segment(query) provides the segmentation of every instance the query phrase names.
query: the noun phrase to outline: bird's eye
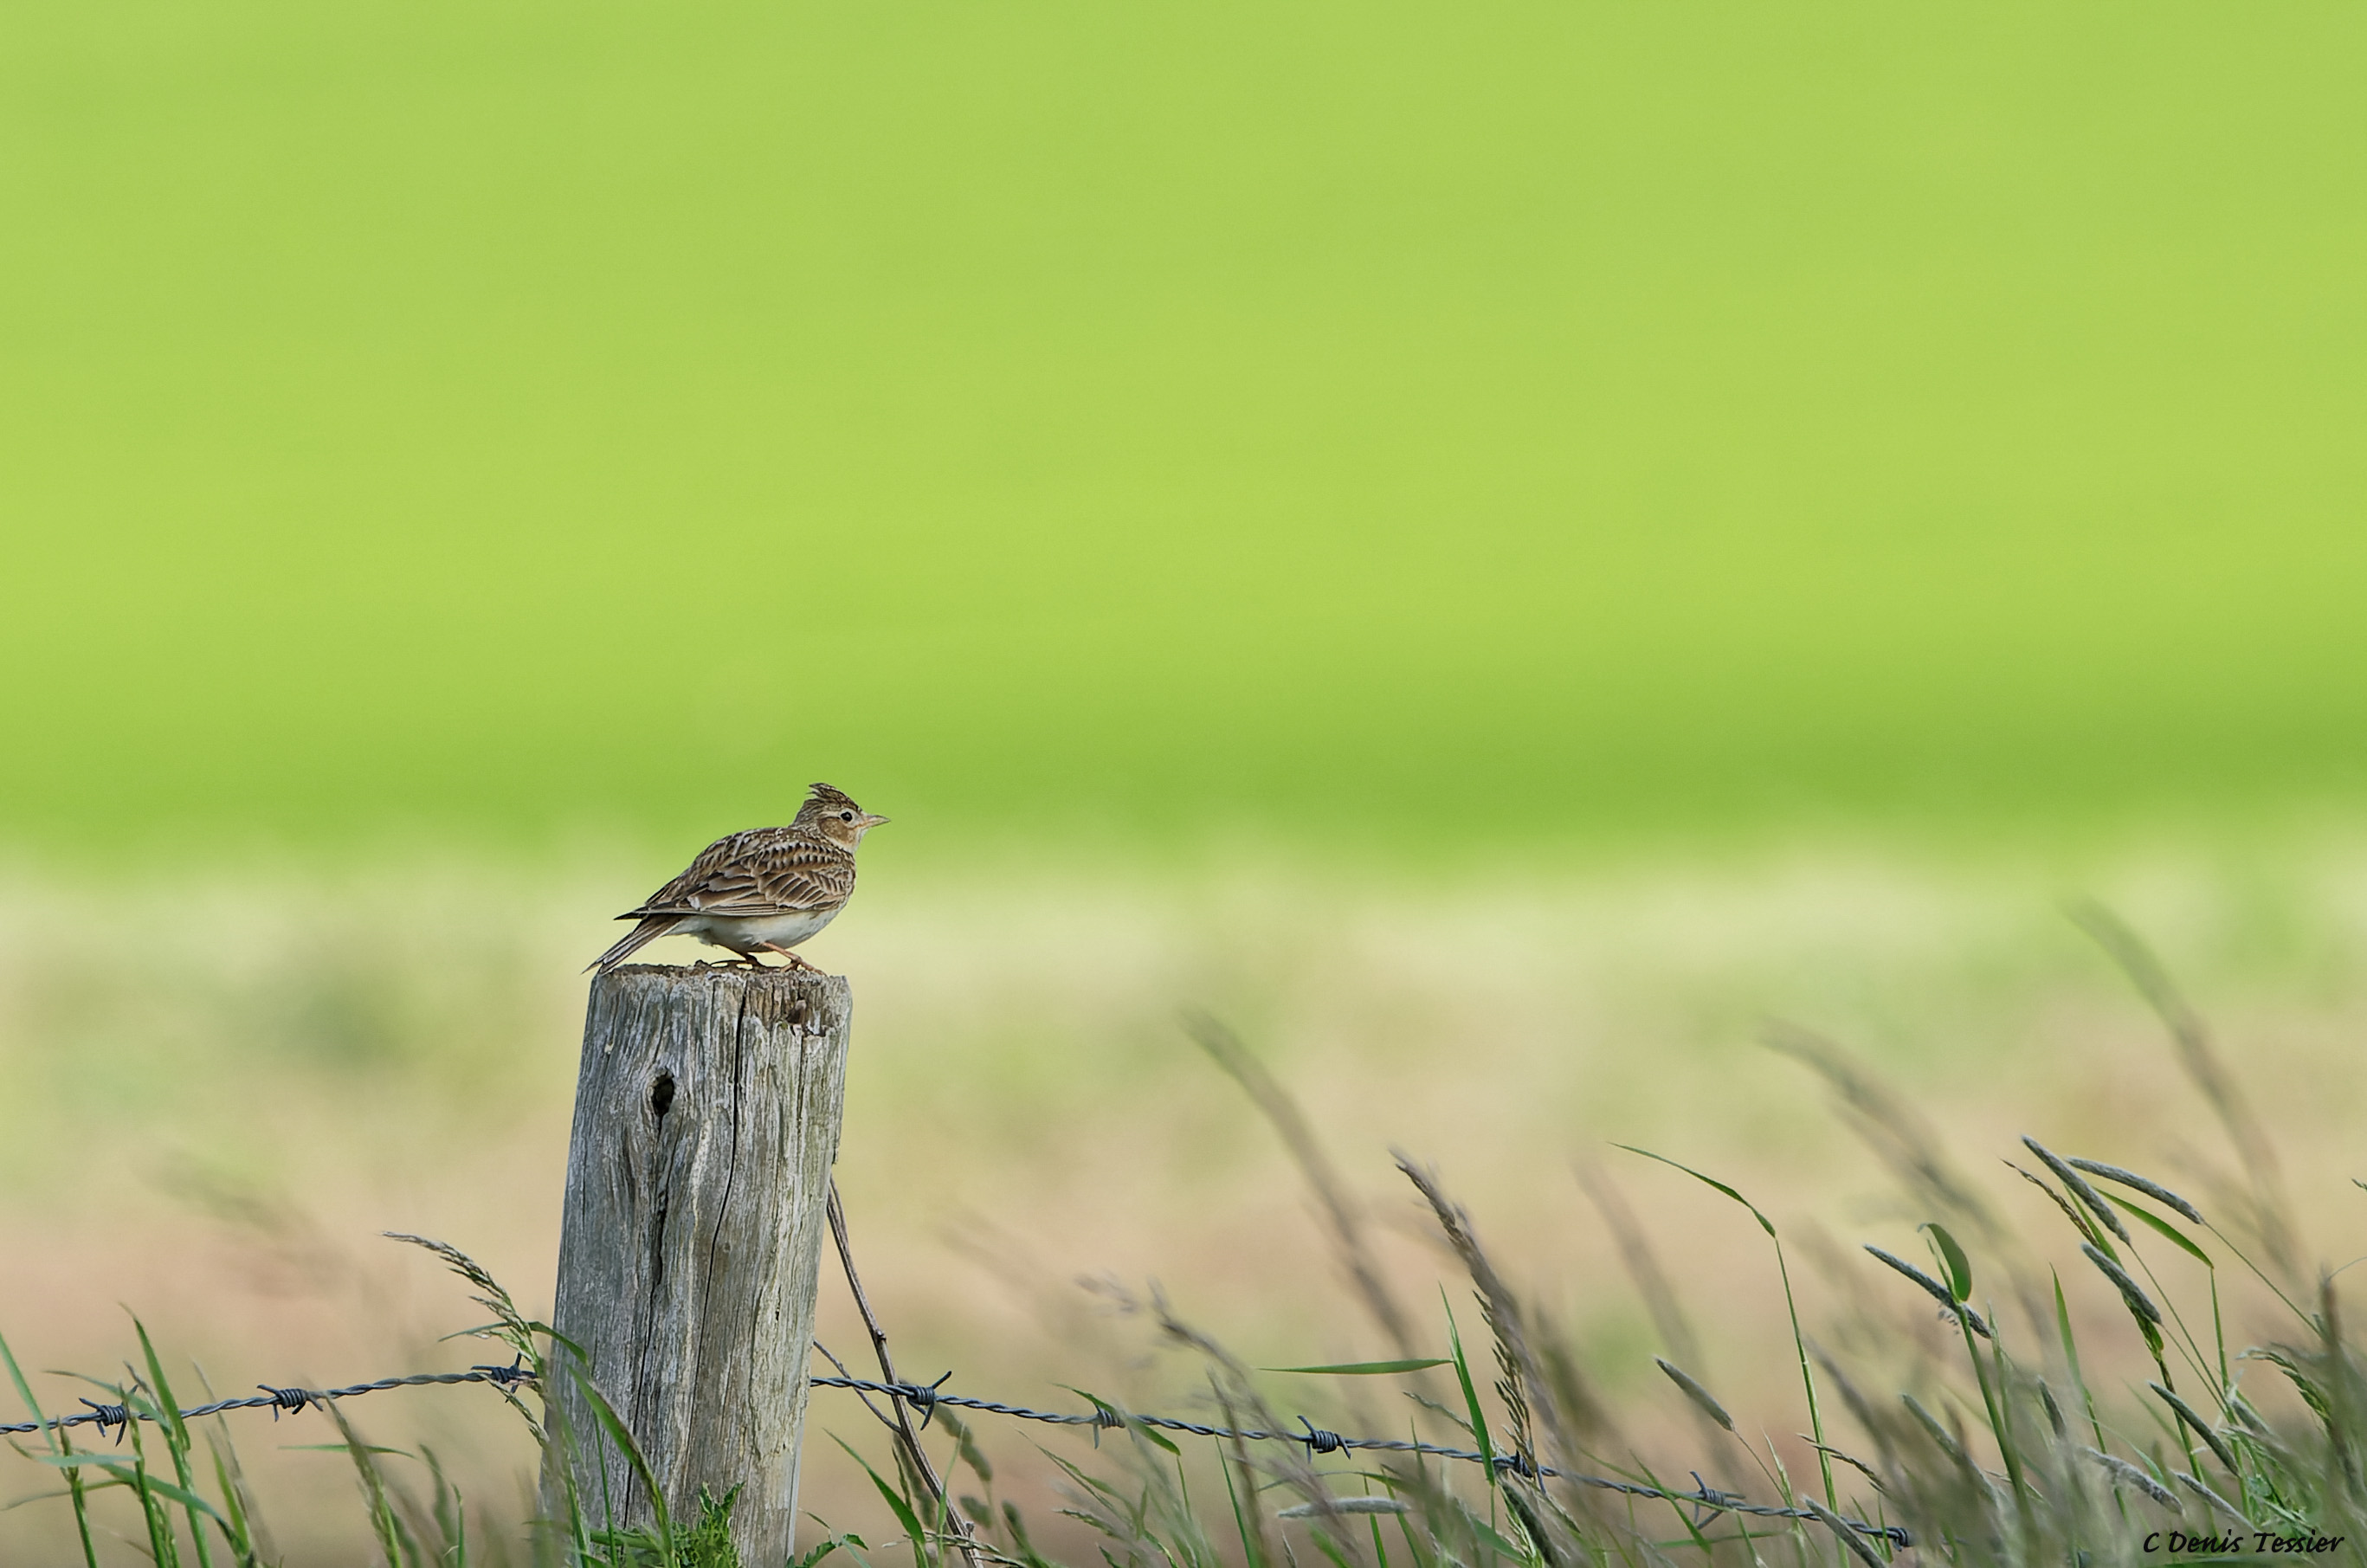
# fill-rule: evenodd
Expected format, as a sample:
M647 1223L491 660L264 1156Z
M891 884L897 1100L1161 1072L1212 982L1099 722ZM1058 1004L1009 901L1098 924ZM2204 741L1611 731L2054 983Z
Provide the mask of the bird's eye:
M843 821L851 823L854 819L854 812L844 810L840 814Z

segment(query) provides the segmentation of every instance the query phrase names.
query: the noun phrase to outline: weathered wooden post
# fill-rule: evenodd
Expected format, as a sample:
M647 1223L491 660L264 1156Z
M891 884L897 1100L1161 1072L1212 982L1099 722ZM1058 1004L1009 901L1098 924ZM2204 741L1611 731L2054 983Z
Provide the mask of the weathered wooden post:
M569 1156L553 1327L584 1351L591 1379L636 1440L676 1522L695 1522L702 1486L719 1497L738 1485L732 1532L749 1568L777 1568L790 1554L821 1239L841 1118L852 996L845 979L800 971L633 966L598 977L591 985ZM651 1523L651 1501L564 1369L572 1355L557 1346L550 1397L576 1450L580 1502L593 1528L603 1525L602 1469L617 1527ZM564 1480L547 1460L542 1485L546 1513L563 1518Z

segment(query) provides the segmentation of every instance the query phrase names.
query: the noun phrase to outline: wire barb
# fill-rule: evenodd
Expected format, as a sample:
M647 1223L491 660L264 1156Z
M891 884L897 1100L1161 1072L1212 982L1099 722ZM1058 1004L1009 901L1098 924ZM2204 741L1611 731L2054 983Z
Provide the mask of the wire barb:
M508 1366L479 1364L471 1368L472 1371L485 1374L484 1380L500 1388L507 1388L518 1383L536 1381L536 1372L524 1366L522 1355Z
M186 1422L233 1410L268 1408L277 1415L323 1406L330 1402L399 1387L488 1382L503 1389L535 1381L535 1372L520 1364L508 1367L477 1367L462 1372L422 1373L319 1391L259 1384L260 1394L210 1403L177 1412L179 1420ZM132 1410L123 1403L103 1403L84 1399L88 1411L40 1421L0 1425L0 1437L89 1425L116 1431L119 1443L122 1429L130 1420L157 1421L162 1417L146 1410Z
M1488 1454L1409 1439L1353 1437L1316 1426L1305 1416L1297 1417L1304 1431L1234 1428L1164 1416L1125 1413L1099 1404L1089 1414L1044 1411L945 1392L950 1370L930 1384L874 1381L844 1375L810 1377L810 1385L884 1396L923 1411L923 1426L938 1407L950 1407L1046 1424L1108 1429L1132 1425L1214 1439L1296 1442L1316 1456L1359 1451L1395 1452L1486 1464L1532 1482L1548 1478L1632 1496L1693 1505L1699 1508L1765 1517L1823 1519L1826 1512L1753 1503L1705 1484L1695 1473L1696 1490L1676 1491L1546 1466L1526 1454ZM538 1381L534 1370L518 1362L508 1366L481 1365L459 1372L422 1373L323 1390L257 1384L259 1394L203 1404L179 1412L179 1419L188 1421L232 1410L267 1408L277 1416L326 1406L329 1403L399 1387L485 1383L505 1391ZM0 1436L88 1425L115 1432L118 1443L130 1422L161 1420L152 1412L84 1399L87 1411L41 1421L0 1426ZM1834 1516L1857 1535L1883 1538L1900 1550L1915 1544L1907 1529Z
M917 1405L922 1410L922 1419L918 1431L926 1431L933 1419L938 1398L938 1392L953 1374L950 1369L926 1386L914 1385L915 1392L906 1397L908 1403Z
M121 1444L123 1430L132 1417L124 1403L108 1404L96 1403L85 1398L79 1402L89 1407L92 1415L66 1417L54 1424L60 1426L88 1422L96 1424L103 1432L114 1428L116 1444ZM30 1426L23 1427L9 1427L9 1431L38 1429Z
M1704 1484L1690 1493L1548 1467L1525 1455L1479 1452L1408 1439L1352 1437L1316 1427L1303 1416L1297 1418L1305 1431L1232 1428L1166 1416L1118 1412L1099 1403L1091 1413L1051 1412L944 1392L942 1377L935 1385L891 1384L842 1375L811 1377L810 1384L913 1402L925 1393L934 1404L1050 1425L1107 1428L1129 1425L1198 1437L1241 1441L1285 1441L1303 1445L1312 1454L1354 1451L1395 1452L1493 1464L1496 1469L1530 1480L1558 1479L1576 1484L1644 1498L1688 1503L1715 1510L1766 1517L1816 1519L1819 1516L1801 1509L1755 1503ZM1843 1524L1864 1536L1884 1538L1899 1550L1914 1545L1912 1535L1902 1527L1878 1525L1844 1517Z
M1346 1440L1337 1433L1314 1427L1304 1415L1296 1418L1308 1429L1304 1436L1297 1439L1305 1443L1311 1454L1321 1455L1342 1450L1346 1446Z

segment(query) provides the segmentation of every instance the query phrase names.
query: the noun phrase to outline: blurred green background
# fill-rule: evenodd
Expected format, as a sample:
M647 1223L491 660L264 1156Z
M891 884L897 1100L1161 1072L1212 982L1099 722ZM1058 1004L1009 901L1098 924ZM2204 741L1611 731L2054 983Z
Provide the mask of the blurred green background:
M1475 5L650 5L504 0L42 0L0 23L0 498L6 509L0 839L75 856L115 843L339 845L427 833L526 849L591 830L680 837L781 816L816 776L951 842L1062 831L1145 845L1238 829L1420 848L1850 820L2072 825L2149 813L2222 821L2355 800L2367 773L2361 413L2367 413L2367 145L2356 85L2367 17L2351 7Z
M0 1324L30 1366L106 1369L124 1347L92 1279L231 1386L452 1364L453 1293L382 1258L381 1229L446 1235L547 1301L586 960L624 909L714 833L783 818L818 777L897 820L866 851L864 903L810 949L864 997L838 1174L898 1355L980 1392L1061 1405L1111 1338L965 1262L951 1236L984 1237L1040 1290L1089 1272L1164 1279L1258 1366L1364 1359L1308 1279L1297 1178L1173 1022L1179 1003L1216 1009L1298 1091L1360 1196L1402 1205L1386 1148L1433 1158L1545 1300L1563 1299L1614 1393L1667 1392L1608 1238L1561 1172L1612 1140L1660 1149L1856 1240L1884 1185L1752 1030L1772 1009L1865 1051L1982 1171L2024 1131L2148 1171L2202 1123L2128 987L2051 906L2067 886L2124 909L2238 1050L2334 1258L2355 1256L2356 1043L2367 1031L2367 136L2358 6L1473 4L412 0L17 0L0 8L0 1101L13 1107L0 1249L23 1276ZM1781 1411L1796 1351L1760 1233L1680 1179L1621 1175L1716 1331L1704 1376L1741 1410ZM359 1560L349 1471L246 1435L293 1562ZM499 1406L423 1402L367 1419L432 1438L485 1497L529 1459ZM826 1453L808 1479L822 1517L876 1529L869 1483ZM62 1514L0 1513L0 1557L58 1561ZM1808 1257L1808 1321L1865 1294ZM1434 1293L1436 1256L1394 1236L1410 1301Z

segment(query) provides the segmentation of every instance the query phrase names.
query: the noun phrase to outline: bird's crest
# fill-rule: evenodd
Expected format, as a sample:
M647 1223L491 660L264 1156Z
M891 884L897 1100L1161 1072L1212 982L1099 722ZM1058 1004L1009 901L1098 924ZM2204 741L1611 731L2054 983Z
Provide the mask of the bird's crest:
M810 822L825 814L844 808L861 812L861 808L846 794L827 783L817 782L810 786L810 795L797 814L798 822Z

